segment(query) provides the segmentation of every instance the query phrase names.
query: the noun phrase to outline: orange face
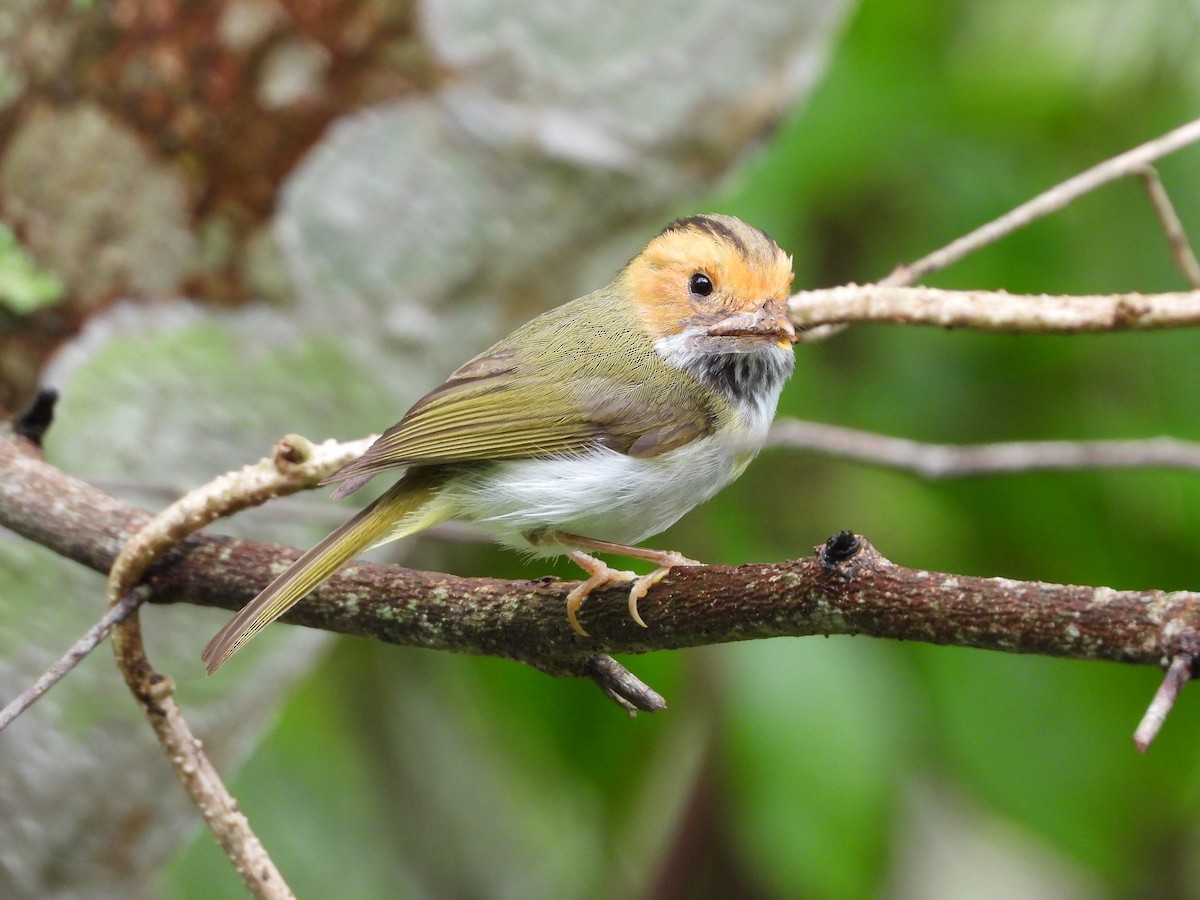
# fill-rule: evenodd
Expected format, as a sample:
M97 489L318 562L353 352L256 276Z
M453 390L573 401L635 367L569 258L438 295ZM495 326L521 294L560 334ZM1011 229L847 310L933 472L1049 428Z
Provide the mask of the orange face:
M782 328L787 328L783 313L792 283L791 259L766 234L732 217L706 214L676 221L655 238L625 269L635 308L652 339L676 335L690 326L713 326L744 317L748 321L765 313L780 325L774 330L763 330L762 337L777 342L783 339ZM743 335L752 333L748 328L736 332ZM733 329L713 334L734 334Z

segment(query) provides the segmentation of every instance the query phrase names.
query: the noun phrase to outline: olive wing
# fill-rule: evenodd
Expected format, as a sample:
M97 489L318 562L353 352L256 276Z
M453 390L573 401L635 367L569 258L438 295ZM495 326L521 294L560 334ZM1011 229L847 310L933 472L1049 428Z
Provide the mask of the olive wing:
M638 457L655 456L712 432L716 417L694 385L669 377L665 366L641 370L642 380L631 382L611 371L561 372L553 378L542 367L524 363L507 349L473 359L415 404L398 423L387 431L359 458L329 477L325 483L344 482L334 496L349 494L378 472L411 466L551 457L579 453L599 445Z

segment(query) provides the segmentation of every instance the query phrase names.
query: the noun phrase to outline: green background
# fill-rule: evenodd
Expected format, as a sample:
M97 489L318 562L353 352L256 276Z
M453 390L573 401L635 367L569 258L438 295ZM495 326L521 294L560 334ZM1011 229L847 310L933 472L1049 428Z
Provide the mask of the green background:
M516 664L341 642L282 711L273 734L232 783L243 808L300 896L473 896L484 883L495 896L1016 896L1017 886L1035 885L1042 896L1196 896L1197 696L1187 691L1149 755L1137 755L1129 738L1161 676L1154 670L847 638L759 642L623 660L669 699L669 712L628 720L591 685L551 679ZM1081 170L1186 121L1198 108L1197 14L1185 4L1009 1L985 3L866 1L851 21L815 94L774 133L739 177L681 212L711 209L736 214L770 231L794 256L798 288L875 280ZM953 572L1131 588L1196 589L1200 488L1194 475L1155 471L1002 476L943 482L778 449L764 454L738 483L653 543L715 563L798 557L842 527L863 533L896 563ZM945 443L1061 438L1199 437L1195 332L1065 338L999 336L879 325L857 328L821 345L802 347L779 413ZM1176 290L1184 286L1137 183L1116 183L929 280L939 286L1053 293ZM242 887L205 832L167 873L168 896L240 897ZM523 577L547 571L501 550L449 548L445 564L455 573ZM1160 170L1185 222L1200 234L1197 150L1163 161Z

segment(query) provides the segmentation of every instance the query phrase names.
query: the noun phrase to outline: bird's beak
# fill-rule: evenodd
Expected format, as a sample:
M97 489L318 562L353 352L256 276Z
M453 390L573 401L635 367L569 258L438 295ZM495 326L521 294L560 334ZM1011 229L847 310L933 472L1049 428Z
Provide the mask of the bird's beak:
M711 325L708 330L709 336L739 336L773 338L780 347L789 347L797 341L795 327L788 318L785 307L773 299L765 301L758 309L751 312L739 313Z

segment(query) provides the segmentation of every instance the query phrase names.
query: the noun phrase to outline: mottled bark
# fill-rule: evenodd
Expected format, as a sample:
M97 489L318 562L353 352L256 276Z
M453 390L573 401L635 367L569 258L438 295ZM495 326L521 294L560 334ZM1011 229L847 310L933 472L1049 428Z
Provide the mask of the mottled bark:
M1178 653L1197 651L1200 595L1190 592L1128 591L936 573L894 565L857 535L836 534L812 556L773 564L679 568L650 591L639 607L650 627L643 630L629 619L621 587L596 592L586 603L580 616L591 637L579 637L566 625L565 598L572 584L548 578L525 581L467 578L376 564L358 564L344 569L286 616L285 621L399 644L520 660L552 674L594 677L596 654L638 653L776 636L854 634L1027 653L1162 666ZM148 520L150 515L66 474L41 459L34 444L10 434L0 441L0 524L60 554L102 572L110 567L125 540ZM190 537L149 571L144 583L152 603L186 602L235 610L250 599L299 552L252 541L202 534ZM209 635L196 635L197 654Z

